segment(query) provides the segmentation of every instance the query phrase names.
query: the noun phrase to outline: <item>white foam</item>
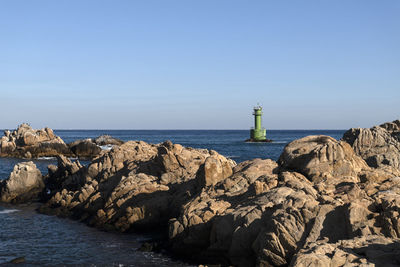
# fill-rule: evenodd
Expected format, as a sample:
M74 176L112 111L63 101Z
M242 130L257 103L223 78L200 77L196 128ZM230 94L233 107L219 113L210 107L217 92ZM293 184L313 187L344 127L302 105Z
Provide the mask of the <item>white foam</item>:
M38 160L54 160L57 158L55 157L39 157Z
M6 214L16 212L20 210L14 209L4 209L6 210L2 210L1 209L0 214Z
M104 145L102 146L98 146L103 150L111 150L113 147L113 145Z

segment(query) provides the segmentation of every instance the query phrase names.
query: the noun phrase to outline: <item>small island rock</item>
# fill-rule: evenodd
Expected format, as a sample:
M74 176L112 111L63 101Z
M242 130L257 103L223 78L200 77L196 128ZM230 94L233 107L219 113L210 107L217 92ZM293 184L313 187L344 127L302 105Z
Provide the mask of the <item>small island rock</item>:
M48 128L37 130L32 129L30 125L23 123L14 132L6 131L1 139L0 144L0 156L3 157L31 158L48 157L59 155L73 156L73 154L61 138L55 135L52 129Z

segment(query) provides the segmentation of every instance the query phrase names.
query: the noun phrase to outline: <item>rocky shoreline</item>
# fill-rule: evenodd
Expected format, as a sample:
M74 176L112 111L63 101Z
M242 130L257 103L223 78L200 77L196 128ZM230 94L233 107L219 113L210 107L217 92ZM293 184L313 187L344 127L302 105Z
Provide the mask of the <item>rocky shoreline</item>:
M400 120L367 129L354 128L347 131L341 141L328 136L310 136L295 140L287 145L277 162L269 159L254 159L237 164L213 150L188 148L168 141L160 144L150 144L140 141L123 142L107 136L92 140L80 140L66 145L51 129L33 130L29 125L23 124L15 131L6 131L0 142L0 157L36 158L42 156L57 156L57 166L49 165L47 173L44 177L32 162L16 164L9 178L0 184L0 197L3 202L18 203L37 200L43 203L39 208L40 212L73 218L104 230L127 231L151 231L155 229L168 233L167 248L174 254L199 263L244 266L342 266L346 265L381 266L395 266L400 264ZM93 159L88 166L83 166L78 160L70 161L70 156ZM110 151L101 150L100 145L114 145Z
M102 151L101 146L109 146L120 145L124 143L123 141L107 135L103 135L93 139L77 140L71 143L67 144L58 136L54 134L53 130L47 127L39 130L33 130L29 124L23 123L14 131L6 130L0 140L0 157L11 157L28 159L32 159L42 157L53 157L61 155L68 157L76 157L82 159L92 159L100 155Z

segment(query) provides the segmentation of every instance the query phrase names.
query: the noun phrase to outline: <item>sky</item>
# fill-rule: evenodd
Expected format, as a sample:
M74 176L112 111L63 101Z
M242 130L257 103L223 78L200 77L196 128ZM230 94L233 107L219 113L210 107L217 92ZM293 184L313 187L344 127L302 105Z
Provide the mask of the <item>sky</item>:
M400 0L375 1L363 0L316 1L218 0L148 0L144 1L126 0L56 0L1 0L0 8L0 129L13 129L24 121L36 128L48 126L54 129L247 129L253 125L252 108L258 103L264 107L263 126L268 129L347 129L353 127L368 127L400 118Z

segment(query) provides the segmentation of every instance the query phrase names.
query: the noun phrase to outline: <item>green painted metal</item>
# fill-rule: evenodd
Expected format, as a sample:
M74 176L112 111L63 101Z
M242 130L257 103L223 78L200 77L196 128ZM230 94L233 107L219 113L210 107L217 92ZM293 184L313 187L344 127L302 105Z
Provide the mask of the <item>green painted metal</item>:
M253 116L254 114L254 124L255 122L254 128L250 130L250 139L256 141L261 141L266 140L266 129L264 128L262 128L262 114L263 114L261 106L255 106L254 109Z

